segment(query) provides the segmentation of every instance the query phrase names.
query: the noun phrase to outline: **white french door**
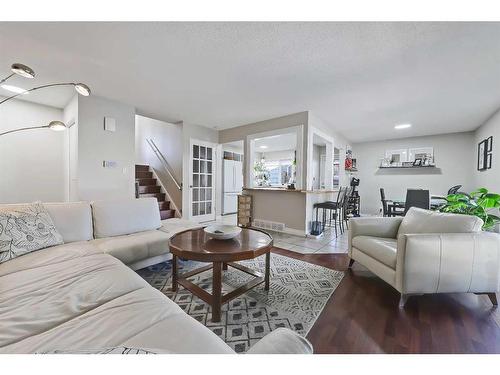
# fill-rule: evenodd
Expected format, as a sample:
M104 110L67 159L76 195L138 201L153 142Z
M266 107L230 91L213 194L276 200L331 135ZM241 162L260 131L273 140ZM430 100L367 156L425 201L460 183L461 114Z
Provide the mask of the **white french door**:
M216 145L212 143L191 139L190 156L190 182L189 186L190 190L189 195L190 218L195 221L202 222L215 220L215 180L216 162L215 151Z

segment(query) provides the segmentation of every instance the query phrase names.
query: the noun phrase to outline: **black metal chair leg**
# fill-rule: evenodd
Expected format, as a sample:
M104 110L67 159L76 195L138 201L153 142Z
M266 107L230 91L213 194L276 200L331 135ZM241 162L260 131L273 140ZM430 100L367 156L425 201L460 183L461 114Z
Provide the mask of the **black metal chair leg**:
M342 217L343 217L343 213L342 209L339 209L338 216L340 220L339 221L341 234L345 233L344 232L344 229Z
M337 238L338 235L337 230L337 217L336 215L334 219L335 231L335 237Z

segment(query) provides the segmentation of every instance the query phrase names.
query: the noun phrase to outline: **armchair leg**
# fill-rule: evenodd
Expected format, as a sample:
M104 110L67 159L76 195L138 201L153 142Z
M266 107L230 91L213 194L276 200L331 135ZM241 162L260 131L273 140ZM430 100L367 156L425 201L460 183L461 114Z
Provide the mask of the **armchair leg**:
M348 268L352 268L353 263L354 265L355 260L351 258L349 261L349 263Z
M498 306L498 302L497 295L496 293L489 293L487 294L491 302L494 306Z
M477 295L487 295L489 298L491 302L494 306L498 306L498 302L497 295L496 293L474 293Z
M399 303L399 308L404 308L405 305L409 297L409 295L407 294L401 294L400 300Z

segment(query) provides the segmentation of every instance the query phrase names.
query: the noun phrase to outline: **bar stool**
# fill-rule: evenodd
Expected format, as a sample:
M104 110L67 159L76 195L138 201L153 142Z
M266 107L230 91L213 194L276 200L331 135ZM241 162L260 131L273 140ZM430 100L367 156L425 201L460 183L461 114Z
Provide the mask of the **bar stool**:
M319 209L322 209L322 232L325 229L327 221L327 212L328 214L328 218L329 226L331 227L332 218L333 216L335 231L335 236L338 237L337 226L337 220L339 220L339 226L342 219L340 214L342 207L342 201L346 191L341 188L340 189L337 196L336 202L330 201L326 201L321 203L317 203L313 205L313 209L316 209L316 222L320 221L319 220Z

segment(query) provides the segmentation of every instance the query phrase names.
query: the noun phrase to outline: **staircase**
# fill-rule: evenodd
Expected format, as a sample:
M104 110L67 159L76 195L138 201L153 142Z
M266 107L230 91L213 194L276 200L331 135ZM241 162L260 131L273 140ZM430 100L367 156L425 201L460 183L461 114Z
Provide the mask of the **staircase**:
M139 186L138 187L139 198L148 197L154 197L158 200L158 204L161 218L162 220L175 217L175 210L170 208L170 201L166 200L166 194L161 192L161 186L157 182L156 178L154 178L149 166L147 165L135 165L135 179Z

